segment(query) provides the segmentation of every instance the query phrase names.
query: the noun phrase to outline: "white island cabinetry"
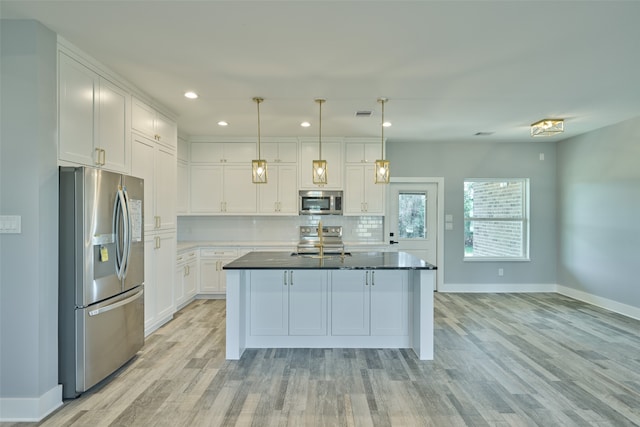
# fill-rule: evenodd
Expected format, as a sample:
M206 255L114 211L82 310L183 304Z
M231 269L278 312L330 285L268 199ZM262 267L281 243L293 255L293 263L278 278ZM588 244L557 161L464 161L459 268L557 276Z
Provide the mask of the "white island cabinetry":
M250 252L226 265L227 285L227 359L238 359L246 348L412 348L421 360L431 360L433 356L433 284L435 280L435 267L406 252L380 252L354 253L349 257L330 256L322 258L315 257L293 256L288 252L259 252Z
M254 336L285 336L289 335L306 336L314 336L327 335L327 272L318 270L265 270L252 272L251 276L249 296L250 316L250 334Z

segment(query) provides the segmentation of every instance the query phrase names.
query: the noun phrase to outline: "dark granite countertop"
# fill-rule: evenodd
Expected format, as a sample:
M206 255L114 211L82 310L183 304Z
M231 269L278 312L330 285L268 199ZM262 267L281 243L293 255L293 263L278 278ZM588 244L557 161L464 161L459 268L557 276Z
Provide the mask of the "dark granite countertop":
M398 269L409 270L422 269L435 270L436 266L405 252L354 252L343 258L339 255L326 255L321 260L318 256L300 255L294 255L290 252L265 252L255 251L247 254L227 264L222 268L229 270L274 269Z

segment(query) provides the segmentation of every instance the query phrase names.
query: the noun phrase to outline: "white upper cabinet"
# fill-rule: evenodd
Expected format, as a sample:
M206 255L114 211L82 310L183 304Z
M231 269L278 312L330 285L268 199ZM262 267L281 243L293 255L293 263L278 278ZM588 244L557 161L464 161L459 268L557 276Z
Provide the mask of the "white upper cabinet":
M263 184L254 184L258 188L259 208L259 213L279 215L298 215L297 168L296 164L275 163L268 166L268 182Z
M345 182L344 197L345 201L344 206L344 215L385 215L385 210L386 184L375 184L375 165L371 164L347 164L345 168L346 177Z
M177 125L173 121L144 102L137 98L133 97L132 106L132 129L159 143L175 149L177 142Z
M163 229L176 229L176 164L175 151L168 148L140 135L135 135L132 150L132 174L143 179L145 191L144 216L145 232L157 231Z
M251 181L251 163L242 165L191 165L189 178L190 192L189 196L190 204L190 213L195 214L249 214L257 212L257 186Z
M59 57L59 160L126 173L130 173L130 152L129 113L131 106L130 96L126 91L69 56L60 50Z
M370 140L372 141L358 142L349 141L345 142L345 163L375 163L376 160L382 159L382 152L381 141Z
M252 160L257 158L257 152L256 143L252 142L191 142L190 155L190 159L191 163L246 163L250 165Z
M342 177L343 169L343 161L342 159L343 145L342 139L338 140L323 140L322 145L322 160L326 160L327 164L327 184L313 184L312 164L313 160L319 160L319 144L317 140L304 140L300 142L299 180L301 189L342 189L343 185Z
M261 157L269 163L297 163L298 159L298 144L296 140L292 142L261 142Z

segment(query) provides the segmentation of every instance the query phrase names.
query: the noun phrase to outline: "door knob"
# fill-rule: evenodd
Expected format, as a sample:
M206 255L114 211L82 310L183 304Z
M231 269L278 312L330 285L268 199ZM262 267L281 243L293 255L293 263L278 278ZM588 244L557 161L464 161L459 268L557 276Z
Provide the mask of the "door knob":
M391 244L399 244L399 241L395 241L391 240L388 242Z

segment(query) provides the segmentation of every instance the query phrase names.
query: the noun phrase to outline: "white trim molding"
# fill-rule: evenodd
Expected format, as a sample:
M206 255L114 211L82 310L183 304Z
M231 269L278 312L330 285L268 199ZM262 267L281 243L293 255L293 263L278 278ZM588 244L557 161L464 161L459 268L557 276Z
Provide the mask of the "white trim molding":
M507 284L503 283L495 284L479 284L475 283L461 284L455 284L445 283L437 291L448 293L534 293L557 292L557 284Z
M31 398L0 398L0 422L39 422L58 408L63 405L62 396L62 385L57 385L39 397Z
M559 285L557 287L557 293L591 304L628 317L640 320L640 308L591 294L565 286Z

